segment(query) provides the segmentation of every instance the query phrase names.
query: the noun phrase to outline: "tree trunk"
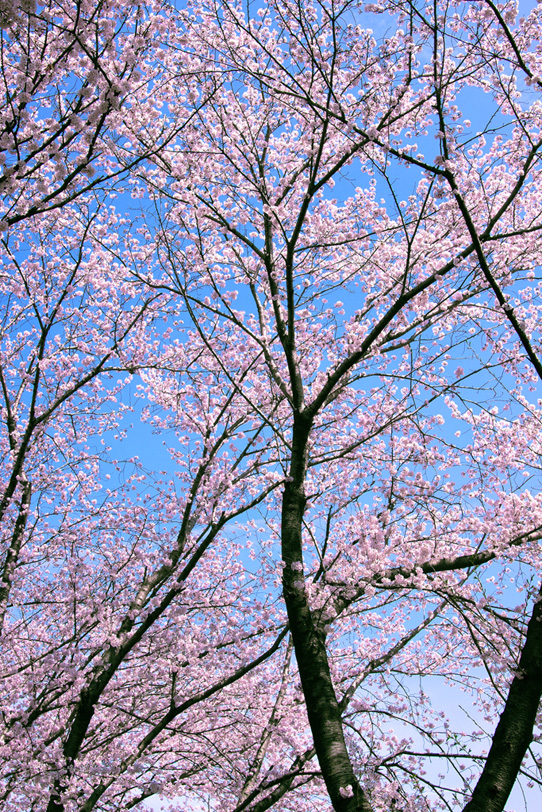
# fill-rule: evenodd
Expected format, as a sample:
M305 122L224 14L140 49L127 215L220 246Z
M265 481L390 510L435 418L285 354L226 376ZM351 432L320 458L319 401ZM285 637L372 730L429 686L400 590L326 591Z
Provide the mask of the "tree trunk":
M282 510L282 525L283 589L293 643L315 749L330 798L335 812L372 812L368 800L357 780L345 744L340 710L332 682L326 648L324 632L315 623L306 594L303 575L302 548L302 521L306 503L304 485L308 439L312 421L302 415L295 415L292 443L291 478L285 485Z
M471 799L464 808L463 812L502 812L519 772L522 761L533 736L533 729L542 694L542 589L534 604L517 672L511 683L506 703L493 737L492 744L484 768L475 788Z

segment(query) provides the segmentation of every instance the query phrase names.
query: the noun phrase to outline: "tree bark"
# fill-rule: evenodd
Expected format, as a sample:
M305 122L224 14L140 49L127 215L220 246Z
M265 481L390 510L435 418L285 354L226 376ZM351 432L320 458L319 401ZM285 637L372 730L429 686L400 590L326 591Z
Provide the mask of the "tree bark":
M304 487L308 441L312 420L299 412L294 419L290 481L286 482L283 496L282 519L283 592L310 726L319 763L333 807L336 812L371 812L370 804L355 775L345 743L340 709L332 682L325 641L325 633L314 620L305 589L302 556L302 524L306 501Z
M30 507L32 491L31 484L25 477L23 481L22 489L22 493L19 506L19 512L16 520L10 545L7 551L0 582L0 633L3 628L14 574L18 561L23 538L27 523Z
M517 672L511 683L506 703L493 737L492 744L484 767L470 800L464 808L464 812L502 812L519 772L523 758L533 737L533 730L542 694L542 588L534 604Z

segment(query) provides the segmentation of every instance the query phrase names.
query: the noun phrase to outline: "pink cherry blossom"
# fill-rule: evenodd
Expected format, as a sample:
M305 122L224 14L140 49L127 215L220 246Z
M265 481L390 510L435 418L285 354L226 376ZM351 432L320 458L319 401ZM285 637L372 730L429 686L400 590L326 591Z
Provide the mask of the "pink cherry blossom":
M515 3L397 2L345 4L272 0L256 8L245 4L50 0L0 5L2 77L0 243L0 509L2 542L0 600L2 702L0 752L2 809L81 812L141 809L150 800L178 810L210 808L230 812L335 810L349 812L505 809L515 782L539 784L542 491L540 487L542 194L540 120L542 5L518 16Z

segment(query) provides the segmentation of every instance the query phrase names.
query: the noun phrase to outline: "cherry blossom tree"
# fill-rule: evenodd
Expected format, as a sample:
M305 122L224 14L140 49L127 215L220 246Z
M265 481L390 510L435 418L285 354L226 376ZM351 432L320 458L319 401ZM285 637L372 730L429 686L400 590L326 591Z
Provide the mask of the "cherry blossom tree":
M179 362L178 339L164 356L167 333L154 327L174 315L166 298L135 280L135 270L151 268L153 252L126 206L142 192L131 172L177 135L186 123L162 113L168 68L160 53L172 25L166 9L138 4L55 4L3 8L2 56L4 91L2 251L2 541L3 547L0 615L2 622L2 802L7 808L62 809L68 804L91 809L98 804L136 803L160 789L165 764L169 787L213 762L205 751L220 734L197 715L189 722L186 714L264 662L279 646L286 633L279 625L237 629L244 602L236 599L241 574L234 539L227 543L226 560L215 552L206 557L207 571L194 599L175 606L174 615L164 616L190 574L230 517L244 513L274 482L256 482L235 508L220 514L222 450L232 427L186 421L192 450L183 460L179 483L161 483L155 471L148 482L133 455L115 458L111 447L123 433L122 420L133 407L132 380L140 369ZM172 758L163 736L157 763L149 769L141 760L165 729L183 713L183 743ZM181 615L186 615L186 647L173 642L175 654L170 668L166 642ZM259 471L258 454L238 452L238 482ZM212 396L210 382L199 383L196 371L192 399ZM152 626L155 654L138 644ZM147 694L134 696L133 686L147 679ZM226 414L233 404L216 383ZM184 381L187 386L199 351L196 347ZM138 660L150 670L132 679ZM202 360L199 374L214 375ZM206 457L200 450L215 435ZM232 703L232 726L238 704Z
M337 692L348 612L361 598L382 608L382 590L420 623L403 626L392 610L374 657L379 669L420 635L439 656L428 671L436 673L462 644L444 619L459 606L468 635L470 667L475 649L495 689L504 664L489 666L486 639L505 638L504 625L489 632L478 616L470 618L464 607L489 604L476 567L512 550L515 563L527 555L536 571L536 541L539 536L538 492L509 479L514 469L531 476L518 446L503 454L503 423L482 406L486 385L501 392L516 422L530 421L533 407L516 386L534 386L542 369L531 335L537 324L534 286L520 281L535 275L540 211L537 50L540 35L536 10L512 33L517 9L511 4L391 4L370 6L279 3L248 19L241 10L214 6L199 12L205 25L192 28L190 42L219 66L230 82L200 112L194 139L162 159L165 180L156 179L157 194L169 199L169 219L182 227L177 236L164 228L164 265L210 349L219 319L237 327L244 358L264 357L271 389L278 398L274 431L285 445L281 526L273 527L282 548L283 592L310 724L322 774L335 810L386 808L408 775L419 776L412 763L401 768L389 753L358 754L367 735L359 721L349 750L345 737L344 707L367 673L355 665L342 700ZM527 635L508 650L519 673L506 698L505 681L496 691L505 708L469 808L503 808L530 741L540 699L537 583ZM469 90L491 96L490 125L474 135L459 106ZM355 15L384 12L396 15L398 29L378 44ZM451 420L466 420L473 429L473 443L453 445L449 438ZM446 369L449 358L466 351L469 368ZM477 391L475 411L459 393L461 384ZM419 143L436 135L436 153L426 158ZM516 624L497 610L490 623ZM465 464L469 482L462 486L455 472ZM522 678L524 707L519 715L516 696ZM446 405L448 420L435 413L436 400ZM404 630L398 641L388 642L391 628ZM376 762L389 783L375 782ZM387 190L388 205L376 198L378 188ZM507 718L524 719L514 732ZM500 462L489 449L501 444ZM503 515L516 516L505 531ZM326 637L333 628L336 650Z
M540 108L541 13L536 7L520 20L514 2L271 2L256 8L214 1L180 8L114 3L2 7L6 103L3 233L2 434L2 802L5 808L59 812L143 808L144 799L159 795L181 810L198 801L229 812L320 809L411 812L440 809L503 810L517 778L540 785L541 623L539 542L541 537L539 357L541 247ZM455 686L472 698L474 716L469 726L453 707Z

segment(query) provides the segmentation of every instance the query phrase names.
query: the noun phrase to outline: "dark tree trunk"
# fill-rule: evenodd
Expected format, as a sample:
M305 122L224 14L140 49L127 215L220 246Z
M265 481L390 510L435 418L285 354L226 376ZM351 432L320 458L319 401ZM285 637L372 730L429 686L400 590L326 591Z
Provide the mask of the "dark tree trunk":
M297 415L294 424L290 481L286 483L283 496L282 521L283 590L294 648L314 744L322 773L335 812L372 812L368 800L357 780L345 744L340 710L332 682L325 642L325 634L315 621L311 611L304 585L302 566L302 524L306 501L304 489L306 466L307 445L312 421L302 415Z
M491 747L483 770L469 802L464 808L464 812L502 812L519 772L523 758L533 737L533 729L542 694L542 590L534 605L519 663L518 671L511 684L505 706L494 734Z

